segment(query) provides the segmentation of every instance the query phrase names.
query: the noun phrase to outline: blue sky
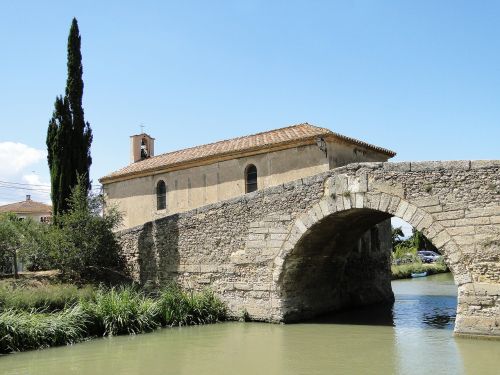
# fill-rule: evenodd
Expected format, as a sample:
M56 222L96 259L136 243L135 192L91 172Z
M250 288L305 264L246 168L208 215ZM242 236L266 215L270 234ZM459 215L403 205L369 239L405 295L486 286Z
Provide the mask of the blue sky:
M64 92L66 76L66 43L72 16L77 17L81 33L85 88L84 95L85 115L93 130L91 179L96 179L129 163L129 136L140 131L140 123L156 140L155 151L159 153L307 121L334 131L395 150L399 154L392 160L499 159L500 118L500 2L496 1L257 1L19 1L0 1L0 44L2 49L0 69L0 180L43 185L49 182L45 156L45 136L55 97ZM28 192L0 187L0 202L14 201ZM49 197L34 186L31 194L41 199Z

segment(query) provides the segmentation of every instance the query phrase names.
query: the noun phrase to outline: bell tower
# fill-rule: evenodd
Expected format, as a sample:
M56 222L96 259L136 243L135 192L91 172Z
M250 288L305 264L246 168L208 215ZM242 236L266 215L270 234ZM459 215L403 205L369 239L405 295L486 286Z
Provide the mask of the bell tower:
M142 134L134 135L130 136L131 142L131 150L130 154L131 160L131 164L148 158L154 156L154 138L145 133L140 133Z

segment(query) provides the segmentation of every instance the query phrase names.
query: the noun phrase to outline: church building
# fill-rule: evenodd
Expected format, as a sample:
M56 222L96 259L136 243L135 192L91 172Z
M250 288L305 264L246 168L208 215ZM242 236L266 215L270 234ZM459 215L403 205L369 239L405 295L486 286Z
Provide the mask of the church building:
M130 165L101 178L107 205L116 205L124 216L123 228L130 228L161 217L193 209L205 205L225 200L262 189L313 175L354 162L383 162L394 156L395 152L358 140L335 133L327 129L306 123L157 155L154 151L154 138L144 133L131 136Z

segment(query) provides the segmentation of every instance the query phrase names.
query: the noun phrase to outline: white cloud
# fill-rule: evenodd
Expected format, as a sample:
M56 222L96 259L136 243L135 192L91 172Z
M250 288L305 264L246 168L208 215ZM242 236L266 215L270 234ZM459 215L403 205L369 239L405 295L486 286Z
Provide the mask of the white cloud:
M397 217L392 217L391 220L391 225L394 227L401 227L402 230L405 237L410 237L412 234L413 227L405 221Z
M50 184L42 182L39 175L35 173L29 173L31 174L26 174L22 176L23 181L31 185L36 185L37 187L49 189L50 188Z
M47 156L45 151L36 149L28 146L22 143L10 142L0 142L0 176L11 176L20 172L28 166L37 163Z

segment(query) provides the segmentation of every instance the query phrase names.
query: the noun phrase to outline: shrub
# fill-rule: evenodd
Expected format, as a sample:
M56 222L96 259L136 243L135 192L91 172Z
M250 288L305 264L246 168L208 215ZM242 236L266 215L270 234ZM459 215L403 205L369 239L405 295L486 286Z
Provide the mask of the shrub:
M10 309L0 313L0 353L7 353L17 351L42 348L52 346L70 344L83 340L86 336L86 329L87 317L81 308L77 306L57 313L50 314L35 312L17 311Z
M85 188L80 182L72 191L69 204L70 210L55 219L57 225L60 229L62 235L60 239L62 245L58 255L58 267L67 275L77 276L84 279L93 280L103 280L111 273L124 274L125 262L113 231L121 223L121 216L118 211L109 207L102 216L103 202L102 196L87 195Z

